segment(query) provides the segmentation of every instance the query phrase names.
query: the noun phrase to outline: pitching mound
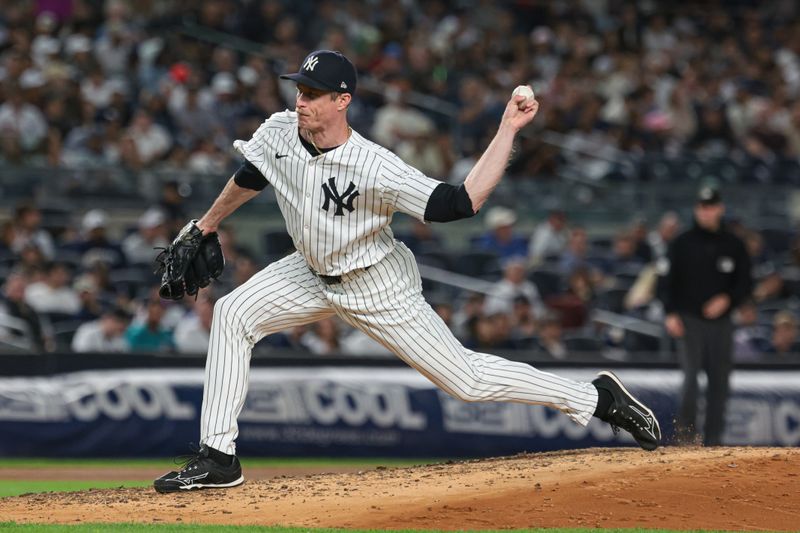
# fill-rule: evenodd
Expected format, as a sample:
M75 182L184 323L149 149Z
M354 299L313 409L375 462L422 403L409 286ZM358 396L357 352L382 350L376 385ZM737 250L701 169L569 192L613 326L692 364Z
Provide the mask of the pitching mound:
M160 496L150 489L124 489L30 495L0 500L0 516L7 521L60 523L101 522L182 522L392 529L399 528L472 529L574 526L616 528L637 526L676 529L796 530L800 521L800 451L793 449L745 448L668 448L651 453L630 449L601 449L528 455L406 468L379 469L363 472L299 476L266 480L251 480L238 488Z

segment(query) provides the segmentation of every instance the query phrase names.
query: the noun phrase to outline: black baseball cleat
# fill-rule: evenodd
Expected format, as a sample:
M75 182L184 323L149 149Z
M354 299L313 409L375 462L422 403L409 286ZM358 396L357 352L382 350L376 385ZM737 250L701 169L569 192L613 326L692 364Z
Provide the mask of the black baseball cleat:
M661 430L657 419L652 411L632 395L612 372L604 371L599 373L597 378L591 382L599 389L603 389L609 392L613 398L613 402L605 414L599 418L610 424L616 433L621 428L629 432L643 449L650 451L657 449L661 439Z
M154 481L154 487L157 492L164 493L207 488L223 488L232 487L242 484L244 480L239 460L234 456L230 466L222 465L209 456L209 448L204 444L195 453L186 457L186 461L181 470L177 472L173 471L168 473Z

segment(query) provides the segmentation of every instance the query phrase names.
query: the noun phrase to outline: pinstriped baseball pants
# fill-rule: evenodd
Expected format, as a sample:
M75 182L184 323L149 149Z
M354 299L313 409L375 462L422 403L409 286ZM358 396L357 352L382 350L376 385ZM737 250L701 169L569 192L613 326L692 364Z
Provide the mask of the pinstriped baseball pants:
M311 272L304 258L297 252L269 265L244 284L219 300L215 305L205 375L205 384L201 418L201 442L228 454L234 454L238 429L237 418L243 407L249 381L250 356L253 345L266 335L336 315L382 344L450 395L466 401L506 401L546 405L560 410L581 425L587 425L597 404L597 393L593 384L574 381L537 370L528 364L510 361L493 355L474 352L463 347L423 297L416 261L406 246L398 242L394 250L371 268L345 274L341 284L325 285Z

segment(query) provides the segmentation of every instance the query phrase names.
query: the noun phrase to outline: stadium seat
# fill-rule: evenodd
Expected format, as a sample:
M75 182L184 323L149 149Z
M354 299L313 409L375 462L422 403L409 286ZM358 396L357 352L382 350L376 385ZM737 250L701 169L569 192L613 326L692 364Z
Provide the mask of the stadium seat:
M274 230L265 232L263 236L263 240L268 264L283 257L296 250L293 240L285 230Z
M563 340L565 346L570 353L596 353L602 351L605 345L598 339L592 336L580 335L566 335Z
M772 252L776 254L780 254L789 250L794 234L792 230L785 228L766 228L759 231L767 248Z
M452 263L452 253L440 251L425 251L416 255L418 263L450 271L454 270Z
M495 280L500 278L501 270L499 259L496 254L490 252L474 251L470 251L459 254L453 258L454 271L467 276L478 278Z
M612 288L609 289L598 291L597 296L597 308L607 310L616 313L620 313L624 312L624 300L628 290L627 288Z
M561 272L555 270L540 268L533 271L528 275L528 279L535 284L542 298L545 299L552 295L559 293L562 289L563 283Z
M109 279L113 286L121 292L129 297L134 298L144 289L157 285L159 281L148 265L147 267L143 266L111 270L109 273Z

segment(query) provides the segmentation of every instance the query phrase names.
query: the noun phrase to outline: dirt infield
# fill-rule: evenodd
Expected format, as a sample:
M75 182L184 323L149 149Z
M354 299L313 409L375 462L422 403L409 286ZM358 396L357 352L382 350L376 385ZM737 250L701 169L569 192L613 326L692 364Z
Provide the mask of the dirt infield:
M408 468L390 468L350 473L301 475L263 480L253 479L234 489L159 496L150 489L116 489L31 495L0 499L0 515L5 521L61 523L100 522L182 522L394 529L405 528L471 529L576 526L613 528L640 527L679 529L716 529L797 531L800 520L800 450L765 448L669 448L650 453L629 449L608 449L540 454Z

